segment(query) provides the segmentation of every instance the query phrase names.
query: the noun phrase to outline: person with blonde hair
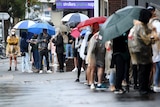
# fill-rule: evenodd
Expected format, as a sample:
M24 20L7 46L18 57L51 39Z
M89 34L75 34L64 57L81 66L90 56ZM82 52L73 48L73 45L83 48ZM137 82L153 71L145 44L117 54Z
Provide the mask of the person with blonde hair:
M18 71L17 66L17 55L21 54L20 53L19 41L19 37L15 34L15 29L13 29L12 28L11 33L7 38L6 54L8 57L9 55L9 60L10 58L9 63L10 66L8 70L9 71L13 70L11 69L12 67L12 58L14 58L15 71Z
M56 37L52 39L52 41L56 47L56 51L57 57L59 64L59 72L64 72L64 43L61 30L59 29L57 29L57 32L55 36L56 36Z

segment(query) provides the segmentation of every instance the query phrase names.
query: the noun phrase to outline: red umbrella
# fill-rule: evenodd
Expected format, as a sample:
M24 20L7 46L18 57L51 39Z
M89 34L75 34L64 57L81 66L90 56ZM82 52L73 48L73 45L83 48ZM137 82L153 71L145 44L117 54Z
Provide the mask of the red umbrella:
M73 38L78 38L80 35L80 30L79 32L78 28L75 28L71 30L71 36L75 37Z
M107 18L103 16L99 16L101 17L93 17L81 22L77 25L78 30L79 29L86 26L92 25L92 24L97 22L97 23L101 24L105 22Z

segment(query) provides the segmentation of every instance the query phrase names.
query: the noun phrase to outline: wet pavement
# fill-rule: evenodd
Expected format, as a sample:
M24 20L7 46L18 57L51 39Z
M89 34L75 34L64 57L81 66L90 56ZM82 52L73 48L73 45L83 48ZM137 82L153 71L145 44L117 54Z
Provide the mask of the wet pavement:
M121 95L116 95L113 93L107 90L103 91L91 91L88 86L87 86L83 84L85 80L85 72L82 72L81 79L79 79L83 82L78 83L74 82L76 76L76 72L65 72L63 73L55 72L52 74L45 74L30 73L32 74L25 73L21 73L21 71L13 71L9 72L7 71L8 67L8 60L0 60L0 107L40 107L38 106L45 107L118 107L159 107L160 95L160 93L152 94L150 94L146 96L140 96L138 92L137 92L131 88L131 92ZM20 59L17 61L19 62L18 67L20 70Z

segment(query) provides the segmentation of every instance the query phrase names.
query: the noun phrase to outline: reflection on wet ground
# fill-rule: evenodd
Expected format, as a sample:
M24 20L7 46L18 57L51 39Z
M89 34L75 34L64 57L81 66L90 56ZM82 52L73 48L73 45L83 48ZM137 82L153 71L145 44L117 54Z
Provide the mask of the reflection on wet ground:
M131 92L121 95L116 95L108 91L109 90L103 91L92 91L88 88L89 87L82 84L76 83L75 83L70 79L66 80L57 80L42 82L34 82L30 81L22 82L10 82L0 83L0 107L28 107L31 105L34 107L40 106L45 107L74 107L78 105L80 105L77 107L97 107L97 105L101 105L98 107L107 107L105 106L118 107L115 105L119 105L119 107L136 107L134 106L141 107L151 107L151 105L154 105L154 107L158 107L160 96L160 94L151 94L147 96L140 96L138 92L133 91L132 89ZM139 106L136 105L138 104Z
M83 72L82 71L80 80L84 80L79 83L74 82L75 79L77 75L77 72L66 72L62 73L56 72L57 66L51 69L54 71L53 74L49 74L45 73L44 74L32 73L31 74L27 73L23 73L20 71L14 72L16 71L7 72L8 67L7 69L8 60L4 60L6 61L0 61L0 70L1 68L0 75L0 107L118 107L153 107L159 107L160 95L160 93L152 94L145 96L140 96L138 92L137 92L131 88L130 92L122 95L116 95L109 91L110 90L100 91L91 91L88 86L84 85L85 77L85 72ZM18 64L18 68L21 68L20 64Z

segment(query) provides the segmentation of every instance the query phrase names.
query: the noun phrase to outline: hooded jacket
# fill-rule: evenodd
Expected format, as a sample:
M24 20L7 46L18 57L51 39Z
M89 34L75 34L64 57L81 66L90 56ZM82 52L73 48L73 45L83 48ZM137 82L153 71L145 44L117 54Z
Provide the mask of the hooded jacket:
M137 46L136 44L136 49L139 49L135 52L134 52L130 49L134 47L130 47L129 45L130 54L131 52L131 57L132 61L135 60L136 63L139 64L147 64L152 63L152 44L154 40L152 39L151 38L152 34L152 30L148 28L150 27L147 26L147 24L144 24L140 21L136 20L134 21L134 25L132 29L133 31L134 29L134 33L135 35L133 36L136 36L136 40ZM135 59L133 59L132 54L134 54L135 58ZM129 44L132 42L128 41L128 45ZM131 39L130 36L129 38Z

